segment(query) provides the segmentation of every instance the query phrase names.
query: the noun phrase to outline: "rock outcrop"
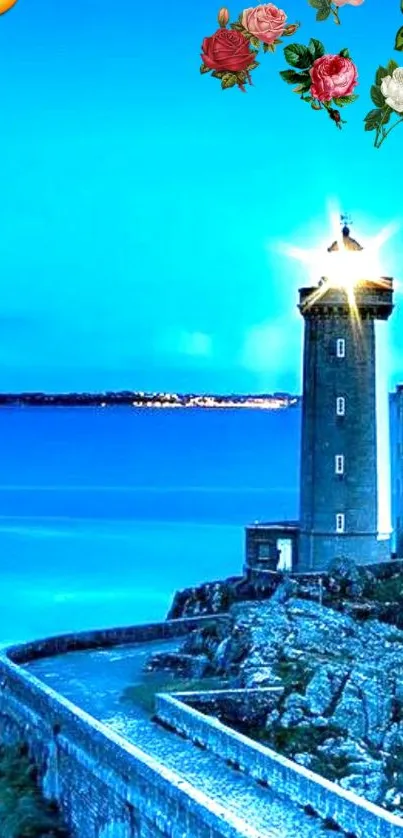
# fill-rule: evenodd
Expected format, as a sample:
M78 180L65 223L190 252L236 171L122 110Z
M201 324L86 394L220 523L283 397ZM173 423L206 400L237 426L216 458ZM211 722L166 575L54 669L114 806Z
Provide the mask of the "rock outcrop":
M223 626L191 632L181 649L182 663L188 665L188 657L193 655L200 674L202 662L210 674L232 680L233 686L250 687L283 686L274 705L256 729L256 716L248 727L248 715L244 714L242 724L228 712L223 720L306 766L375 802L401 814L403 810L403 631L373 619L358 622L350 615L295 596L295 586L287 585L278 590L269 601L237 603L230 608L227 621Z
M197 587L189 588L177 592L167 616L167 620L191 616L201 616L226 612L233 603L237 601L253 600L256 596L256 592L245 577L232 577L225 580L214 582L206 583Z

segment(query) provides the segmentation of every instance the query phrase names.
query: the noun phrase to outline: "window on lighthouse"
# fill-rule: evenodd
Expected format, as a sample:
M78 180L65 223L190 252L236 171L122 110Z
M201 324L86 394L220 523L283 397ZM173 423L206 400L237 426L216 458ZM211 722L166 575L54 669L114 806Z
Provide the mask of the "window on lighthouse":
M345 414L345 398L343 397L337 397L336 402L336 414L339 416L344 416Z
M340 475L344 473L344 456L342 455L336 455L335 458L335 473Z
M339 533L343 533L345 528L345 517L343 513L338 513L336 516L336 532Z
M338 338L340 339L337 339L336 351L337 357L342 358L346 357L345 356L345 340L342 338Z

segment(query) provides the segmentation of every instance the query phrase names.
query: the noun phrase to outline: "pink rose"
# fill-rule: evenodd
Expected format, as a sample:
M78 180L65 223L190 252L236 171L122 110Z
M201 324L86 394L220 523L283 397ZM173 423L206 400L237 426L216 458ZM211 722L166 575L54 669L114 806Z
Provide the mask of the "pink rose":
M365 0L333 0L334 5L338 7L341 7L347 4L349 4L353 6L357 6L361 5L364 1Z
M310 91L313 97L322 102L329 102L334 98L348 96L352 93L357 83L358 72L355 64L348 58L338 55L325 55L315 60L309 72L312 80L312 83Z
M278 8L273 3L269 3L244 10L241 21L244 28L250 33L264 43L271 44L283 34L287 17L284 11Z

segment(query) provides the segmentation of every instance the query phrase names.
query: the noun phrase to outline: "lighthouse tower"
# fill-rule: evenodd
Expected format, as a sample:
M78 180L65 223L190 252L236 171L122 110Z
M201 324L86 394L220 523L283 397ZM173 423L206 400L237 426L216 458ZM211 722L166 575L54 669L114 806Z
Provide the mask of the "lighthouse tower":
M299 289L299 308L304 320L302 439L301 443L298 566L293 569L301 572L325 570L334 558L345 556L363 565L390 559L390 541L379 539L378 522L378 505L375 346L375 320L388 320L393 310L393 280L389 278L369 279L360 274L360 252L362 248L350 235L349 227L344 223L340 240L328 248L328 264L333 260L329 278L323 277L318 286Z

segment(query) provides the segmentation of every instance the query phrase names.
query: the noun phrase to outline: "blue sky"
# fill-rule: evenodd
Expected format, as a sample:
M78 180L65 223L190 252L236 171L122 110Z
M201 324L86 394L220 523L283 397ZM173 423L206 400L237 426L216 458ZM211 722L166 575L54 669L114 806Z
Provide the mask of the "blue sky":
M402 21L398 0L381 4L368 0L360 7L341 8L342 26L317 22L307 0L283 0L289 22L302 21L301 30L286 43L319 38L330 53L347 46L359 69L359 101L343 111L349 123L339 132L325 114L312 112L279 77L278 71L287 67L281 50L262 57L246 95L235 89L221 92L219 81L199 74L201 40L216 30L217 1L139 4L136 0L19 0L15 8L0 19L0 57L3 83L0 141L0 256L2 287L0 310L0 390L43 389L51 390L112 388L240 391L251 390L300 389L302 322L296 309L298 287L307 282L306 267L278 251L281 241L302 248L332 240L328 212L329 200L351 213L357 239L369 239L390 221L402 222L403 206L401 188L403 125L395 130L379 151L373 148L373 134L364 133L362 119L371 106L368 93L377 65L403 56L393 50L394 36ZM388 326L390 386L403 378L403 294L396 294L397 308ZM400 277L403 247L403 228L383 248L384 273ZM243 9L230 6L233 19Z

